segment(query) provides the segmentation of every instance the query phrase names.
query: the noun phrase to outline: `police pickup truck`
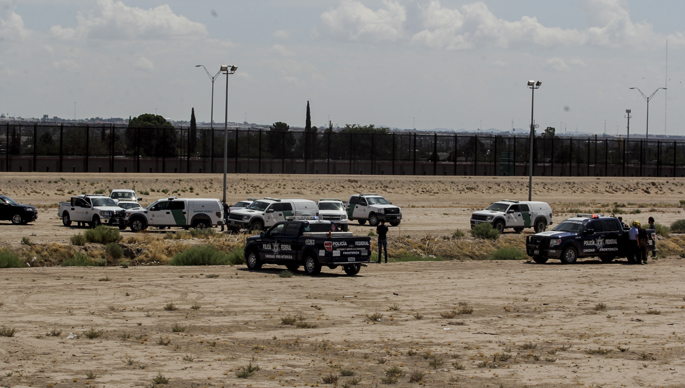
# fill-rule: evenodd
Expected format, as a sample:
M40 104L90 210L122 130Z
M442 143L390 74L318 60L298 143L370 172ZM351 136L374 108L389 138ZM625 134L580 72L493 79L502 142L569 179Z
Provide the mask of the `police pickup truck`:
M259 235L248 238L244 249L244 255L247 267L251 270L258 270L265 264L285 265L290 271L295 271L303 264L306 273L310 275L319 274L323 265L327 266L332 269L341 266L347 275L354 276L360 271L362 265L370 262L371 244L369 237L354 237L351 232L339 232L337 227L329 221L315 220L308 221L302 220L294 221L281 221Z
M620 221L614 217L603 217L599 215L580 215L564 220L552 230L531 235L526 237L526 248L528 256L531 256L536 263L545 263L549 259L558 259L565 264L570 264L583 257L599 257L603 262L607 263L618 257L627 257L629 246L629 235L628 230L623 229ZM647 229L649 251L654 249L655 230Z

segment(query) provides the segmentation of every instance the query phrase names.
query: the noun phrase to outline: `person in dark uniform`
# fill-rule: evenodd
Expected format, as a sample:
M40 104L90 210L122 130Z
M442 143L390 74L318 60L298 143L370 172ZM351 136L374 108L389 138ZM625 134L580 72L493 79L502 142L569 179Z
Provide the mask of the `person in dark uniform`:
M656 234L655 219L654 218L650 216L648 219L648 225L649 223L648 229L650 229L654 230L655 236ZM652 258L656 258L656 239L655 239L653 248L652 253Z
M227 230L228 230L227 225L228 217L230 210L229 206L224 199L222 202L224 213L224 224L221 225L221 231L225 231L224 230L225 225Z
M388 259L387 246L387 233L389 228L385 225L385 221L382 219L377 227L376 232L378 235L378 263L381 263L381 257L382 249L386 250L385 251L385 262L386 264Z

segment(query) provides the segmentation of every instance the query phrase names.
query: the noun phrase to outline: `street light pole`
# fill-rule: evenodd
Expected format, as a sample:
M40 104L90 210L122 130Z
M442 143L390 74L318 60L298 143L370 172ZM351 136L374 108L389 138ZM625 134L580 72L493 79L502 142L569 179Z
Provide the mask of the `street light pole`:
M534 145L533 147L534 139L534 90L538 89L541 85L541 81L529 80L527 84L530 89L532 94L531 109L530 139L529 142L530 142L529 179L529 191L528 200L531 201L532 199L532 186L533 164L533 159Z
M211 75L204 65L197 65L194 67L202 67L206 72L211 81L212 86L211 105L210 127L211 128L213 129L213 109L214 103L213 105L214 97L214 82L216 78L217 78L221 71L220 69L214 76Z
M222 65L220 68L220 72L225 72L226 78L226 91L225 114L224 147L223 180L223 202L227 201L226 200L227 184L227 159L228 155L227 151L228 147L228 95L229 75L234 74L238 67L231 65Z
M648 98L639 88L635 87L631 87L630 89L636 89L643 97L646 101L647 102L646 121L646 141L648 141L648 136L649 116L649 103L652 98L658 91L658 90L662 89L666 90L668 88L664 87L661 87L657 88Z

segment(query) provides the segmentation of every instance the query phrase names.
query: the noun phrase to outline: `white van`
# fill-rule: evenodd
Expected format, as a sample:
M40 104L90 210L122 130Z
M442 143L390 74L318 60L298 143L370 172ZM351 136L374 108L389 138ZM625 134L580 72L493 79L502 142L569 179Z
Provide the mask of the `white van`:
M168 227L174 226L187 227L191 227L202 229L212 227L218 225L223 225L224 221L223 205L218 199L184 198L169 197L164 199L157 200L146 208L138 208L126 210L125 219L125 225L129 226L133 232L138 232L144 230L149 226Z
M267 197L263 199L254 201L247 207L230 212L227 223L228 228L234 230L246 229L253 230L263 230L274 225L279 221L292 220L311 220L319 218L319 210L317 205L314 201L303 199L279 199Z

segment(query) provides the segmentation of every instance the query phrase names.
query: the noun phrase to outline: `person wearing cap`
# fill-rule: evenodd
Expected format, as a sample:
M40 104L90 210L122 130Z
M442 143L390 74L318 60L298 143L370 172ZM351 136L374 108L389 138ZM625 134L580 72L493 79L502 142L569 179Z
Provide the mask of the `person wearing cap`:
M650 216L648 219L648 225L649 223L648 229L654 230L655 235L656 233L655 220L654 218ZM656 241L655 239L654 244L652 251L652 258L656 258Z
M628 261L631 263L639 263L641 262L638 237L639 232L638 227L641 224L636 220L631 223L632 226L628 232L629 236L629 243L627 255Z

